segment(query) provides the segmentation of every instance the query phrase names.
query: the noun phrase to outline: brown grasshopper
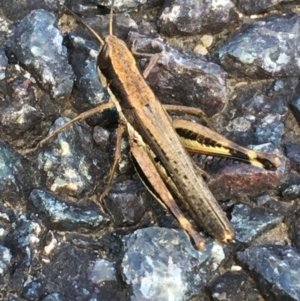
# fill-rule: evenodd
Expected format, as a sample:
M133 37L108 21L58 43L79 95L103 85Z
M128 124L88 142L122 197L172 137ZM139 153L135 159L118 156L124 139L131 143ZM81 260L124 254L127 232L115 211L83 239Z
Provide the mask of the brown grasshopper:
M136 61L124 42L112 34L112 7L111 14L109 35L103 39L88 25L84 24L96 37L102 45L97 61L97 71L102 82L107 88L111 97L110 102L101 105L78 116L40 142L35 149L51 139L64 128L77 121L109 108L116 107L119 117L120 128L118 128L116 152L107 187L102 195L101 199L108 193L121 152L121 140L123 132L127 129L132 157L139 176L153 195L170 209L178 221L180 225L191 237L198 249L204 249L205 241L184 216L174 200L174 196L180 199L198 224L210 235L221 242L230 242L234 237L234 231L225 214L220 207L202 177L203 172L192 160L187 151L196 152L226 157L246 162L267 169L276 169L280 163L280 159L276 156L268 154L261 154L248 150L237 145L211 130L200 125L188 121L180 120L172 121L166 110L181 110L197 115L202 115L201 109L170 106L163 106L155 96L136 66ZM80 18L67 8L70 13L82 22Z

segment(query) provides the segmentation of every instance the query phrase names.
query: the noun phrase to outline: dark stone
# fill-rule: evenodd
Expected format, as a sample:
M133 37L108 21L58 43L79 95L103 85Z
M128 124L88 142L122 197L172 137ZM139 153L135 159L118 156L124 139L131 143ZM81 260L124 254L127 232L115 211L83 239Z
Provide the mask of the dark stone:
M114 6L116 12L117 11L122 11L127 10L125 11L135 10L140 6L142 5L143 8L147 7L160 6L163 4L163 0L146 0L141 3L139 0L133 0L129 1L124 1L116 2ZM92 0L92 2L102 6L105 6L110 9L111 5L111 4L110 0Z
M217 33L223 31L225 28L229 30L238 26L239 22L238 13L233 2L229 1L219 2L217 6L213 1L200 2L193 0L175 0L177 1L167 2L159 18L159 27L162 32L170 36L175 36L179 34L188 35L193 35L201 33Z
M290 219L288 223L289 227L289 233L291 238L292 244L295 247L299 250L300 250L300 210L297 210L293 217L293 218Z
M148 194L145 190L140 184L135 181L123 181L117 186L113 186L105 200L105 208L109 211L116 226L117 227L128 225L133 225L137 224L145 213L146 209L145 198L146 200Z
M52 293L46 296L46 297L41 300L43 301L67 301L63 295L59 293Z
M292 144L287 144L285 147L286 151L286 155L287 157L290 161L291 167L299 172L300 170L300 152L299 154L300 146L300 142L299 144L295 143L290 143ZM299 120L300 122L300 119Z
M57 193L64 193L64 194L78 197L85 193L93 191L93 187L104 175L107 171L103 166L107 168L106 164L108 159L106 154L96 146L92 139L92 135L89 129L75 124L74 126L71 126L58 135L57 138L48 145L45 151L41 151L39 155L39 167L45 174L45 184L50 192ZM55 123L50 130L50 134L56 129L67 123L68 119L64 118L60 118Z
M90 207L85 207L63 201L48 193L42 190L34 189L30 195L29 199L38 211L44 216L45 220L49 222L51 227L55 226L54 227L61 230L68 230L85 231L95 229L101 229L109 220L107 216L103 213Z
M238 76L246 76L259 79L274 77L292 77L299 73L300 69L298 62L300 53L297 45L300 38L299 31L300 17L295 14L285 16L275 15L258 20L255 20L254 24L246 26L236 34L218 50L218 54L221 64L228 73Z
M208 239L205 251L196 251L187 238L183 231L172 230L164 228L151 227L138 230L124 238L125 248L125 255L122 262L122 271L124 280L130 286L132 299L137 300L159 300L164 301L175 300L190 300L192 296L196 296L200 290L211 277L213 271L219 267L225 257L224 251L221 245Z
M246 273L242 272L230 272L228 271L216 278L209 286L209 290L215 301L233 301L231 300L240 301L253 301L262 300L262 296L259 293L256 287L254 280L249 277Z
M290 173L289 175L285 177L283 182L281 183L280 190L282 197L283 200L286 201L292 201L296 199L300 196L300 177L299 175L294 173Z
M235 240L240 241L238 242L248 243L254 239L259 235L263 233L277 225L282 222L283 216L277 213L268 212L268 211L262 208L252 208L243 204L240 204L233 207L231 222L235 231Z
M290 105L293 113L299 125L300 123L300 98L298 98L294 100Z
M64 296L66 300L102 300L106 301L113 300L125 300L125 296L122 290L122 286L116 280L116 273L115 264L100 257L92 251L82 250L63 244L52 258L50 264L44 266L42 273L47 280L46 287L46 291L59 292ZM57 271L60 271L58 278L57 276Z
M25 300L29 300L33 301L38 300L42 297L43 293L44 293L45 285L42 281L31 281L25 285L22 295L27 299Z
M38 180L35 178L40 176L40 174L32 168L27 160L22 158L13 148L6 144L0 141L0 160L1 164L0 173L0 191L2 200L5 200L5 202L10 203L13 208L19 205L24 204L25 200L24 199L29 193L33 186L38 183Z
M245 14L249 15L254 14L259 14L264 13L273 9L277 7L282 3L284 3L292 1L293 0L249 0L238 0L237 2L237 6L241 12L242 11Z
M257 196L264 193L269 190L277 188L284 173L286 164L285 158L281 157L282 162L276 171L268 171L264 169L240 163L238 164L234 163L228 164L213 164L209 166L210 176L208 185L218 199L225 200L234 197L238 197L242 193L247 193L248 195ZM261 151L264 148L260 148Z
M4 275L6 274L9 269L11 265L11 261L12 257L11 253L9 249L1 245L0 246L0 271L1 279L0 281L2 285L3 283Z
M20 63L26 66L44 88L55 98L60 98L71 92L74 78L72 67L68 64L66 47L62 46L63 37L54 25L56 20L54 15L47 11L41 9L33 11L23 19L14 25L10 36L6 44L7 48L12 51Z
M276 245L265 245L260 246L254 246L249 248L242 252L238 252L237 255L238 259L251 271L256 275L256 279L258 280L258 284L264 285L265 289L265 294L270 294L268 300L298 300L300 297L299 279L300 275L300 253L290 246ZM264 282L259 282L261 278Z

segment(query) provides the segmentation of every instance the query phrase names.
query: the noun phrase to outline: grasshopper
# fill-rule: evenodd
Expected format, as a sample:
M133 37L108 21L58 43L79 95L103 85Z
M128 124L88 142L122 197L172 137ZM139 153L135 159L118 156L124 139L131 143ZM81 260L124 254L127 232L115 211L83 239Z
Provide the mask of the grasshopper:
M280 163L280 159L276 156L268 154L261 154L248 150L237 145L211 130L198 124L183 120L172 121L167 112L169 110L179 110L198 115L203 113L200 109L171 106L163 106L155 96L138 69L133 55L129 50L124 42L112 34L112 5L111 10L109 35L104 38L100 37L89 25L83 23L95 36L102 46L97 59L97 69L101 82L106 86L111 97L109 102L81 114L40 142L35 149L50 140L64 128L79 120L83 120L96 113L114 107L118 112L120 127L118 128L116 152L107 187L101 197L101 200L109 191L121 151L121 140L124 130L128 132L130 147L133 161L138 174L149 190L160 202L166 205L177 219L181 227L190 235L197 249L205 249L205 241L184 216L173 198L179 198L184 204L198 225L214 238L221 242L230 242L234 237L234 231L229 221L206 184L202 176L204 172L193 162L187 151L209 154L235 159L257 166L268 169L276 169ZM71 11L66 8L76 19L82 22L80 18Z

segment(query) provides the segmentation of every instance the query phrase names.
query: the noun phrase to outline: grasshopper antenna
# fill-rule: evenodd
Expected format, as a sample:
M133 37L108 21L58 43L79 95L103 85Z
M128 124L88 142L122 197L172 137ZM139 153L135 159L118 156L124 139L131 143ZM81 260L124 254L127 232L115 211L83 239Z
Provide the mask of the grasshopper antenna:
M109 35L113 35L113 16L114 4L114 0L112 0L112 2L110 10L110 14L109 27Z
M101 45L105 45L105 43L104 41L96 31L82 20L82 19L66 6L62 3L59 1L58 1L61 6L69 13L79 22L81 23L97 38Z

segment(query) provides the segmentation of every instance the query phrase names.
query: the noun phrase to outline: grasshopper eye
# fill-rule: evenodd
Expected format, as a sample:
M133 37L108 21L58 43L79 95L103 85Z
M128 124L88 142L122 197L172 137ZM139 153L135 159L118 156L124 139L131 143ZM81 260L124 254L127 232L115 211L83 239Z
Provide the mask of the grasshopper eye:
M111 62L109 54L109 48L108 44L105 44L102 48L98 56L97 61L97 66L98 66L100 70L102 70L110 66Z

